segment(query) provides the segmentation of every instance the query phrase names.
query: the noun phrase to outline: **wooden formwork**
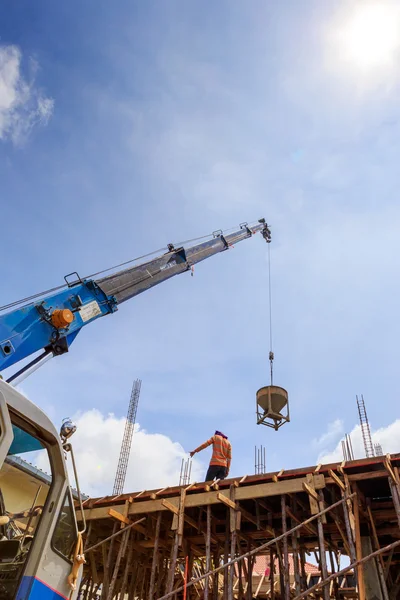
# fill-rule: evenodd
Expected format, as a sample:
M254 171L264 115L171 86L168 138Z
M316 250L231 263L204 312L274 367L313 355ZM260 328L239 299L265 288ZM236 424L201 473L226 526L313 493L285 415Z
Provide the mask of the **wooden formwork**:
M88 526L85 543L86 563L80 590L80 600L130 600L187 599L224 600L262 598L285 600L306 598L369 600L374 597L390 600L400 597L400 481L399 477L400 455L389 456L221 481L214 484L206 483L87 500L83 505ZM259 556L266 556L266 571L255 575L254 565ZM311 577L306 574L307 559L317 564L318 575ZM347 556L351 564L343 569L343 556Z

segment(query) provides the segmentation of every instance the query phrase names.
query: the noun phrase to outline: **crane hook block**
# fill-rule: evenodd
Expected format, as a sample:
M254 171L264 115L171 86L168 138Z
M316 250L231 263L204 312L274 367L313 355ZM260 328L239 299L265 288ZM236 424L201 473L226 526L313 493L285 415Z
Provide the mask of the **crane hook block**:
M67 309L57 309L53 311L51 317L51 321L54 326L58 329L63 329L69 326L74 320L74 316L71 310Z

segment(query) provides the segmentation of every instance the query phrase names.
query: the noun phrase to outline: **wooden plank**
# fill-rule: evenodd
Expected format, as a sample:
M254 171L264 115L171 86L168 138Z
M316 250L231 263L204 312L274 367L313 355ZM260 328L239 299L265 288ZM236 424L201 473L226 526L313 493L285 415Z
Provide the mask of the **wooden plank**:
M137 499L146 493L146 490L144 490L138 493L133 497L133 501Z
M387 454L385 458L384 465L386 469L390 475L394 483L397 485L399 484L398 478L397 478L395 473L392 467L391 462L391 458L390 454Z
M230 532L236 531L237 523L237 517L236 519L237 511L237 504L239 504L235 502L235 488L232 484L230 487L230 499L234 504L235 508L230 507ZM235 543L236 545L236 541L235 539Z
M313 486L313 482L312 475L306 477L307 481L303 483L303 490L307 492L309 499L311 514L317 514L319 511L319 502L318 504L319 499Z
M108 515L113 518L116 519L122 523L126 525L128 525L132 523L132 521L127 517L115 510L111 508L108 511Z
M346 490L346 488L344 484L335 473L331 470L329 470L329 474L330 476L337 485L344 491Z
M178 516L179 513L179 508L174 504L168 500L164 499L162 500L161 501L161 506Z
M197 485L195 481L194 483L189 484L185 489L186 493L187 492L191 489L195 487Z
M303 483L307 483L307 479L303 477L293 479L283 480L276 483L271 482L252 485L247 485L236 490L236 500L242 500L276 496L283 494L299 493L303 491ZM221 492L216 492L194 493L187 496L185 506L188 508L218 504L220 501L216 495L230 493L225 490ZM153 501L151 500L134 501L130 509L130 515L145 514L162 510L169 510L162 504L165 500L158 499ZM108 518L108 513L109 507L100 507L85 510L85 515L87 520ZM313 477L315 489L322 489L326 487L324 475L317 475ZM178 508L179 499L176 497L169 498L168 502ZM80 514L78 510L78 521L80 518Z
M223 494L218 492L217 495L218 500L223 503L227 506L233 509L236 509L236 504Z
M387 477L388 474L386 470L378 470L376 471L368 471L359 473L355 473L347 475L350 482L354 482L368 480L372 480L378 478ZM326 485L334 483L333 479L326 477ZM339 472L341 472L339 468Z

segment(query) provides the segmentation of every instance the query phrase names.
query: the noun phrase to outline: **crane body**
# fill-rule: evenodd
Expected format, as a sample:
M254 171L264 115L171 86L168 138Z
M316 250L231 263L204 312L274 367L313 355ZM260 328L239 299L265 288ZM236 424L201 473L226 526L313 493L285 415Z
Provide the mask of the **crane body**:
M0 598L6 600L53 600L64 599L77 600L84 561L82 535L85 531L85 518L70 437L77 428L68 420L64 421L59 434L44 412L26 398L14 387L20 375L41 364L44 359L67 351L81 329L101 317L115 312L120 304L176 275L189 270L195 264L258 232L269 242L270 230L263 219L253 226L242 224L239 230L226 236L221 232L215 232L212 239L187 248L168 246L168 252L141 264L115 272L99 279L92 277L81 279L76 273L73 282L66 278L66 285L5 307L14 309L0 315L0 370L6 369L38 353L43 352L6 381L0 381ZM66 456L70 456L76 484L80 515L76 514L75 505L66 465ZM39 465L47 464L47 472L44 478L42 470L32 475L32 459Z

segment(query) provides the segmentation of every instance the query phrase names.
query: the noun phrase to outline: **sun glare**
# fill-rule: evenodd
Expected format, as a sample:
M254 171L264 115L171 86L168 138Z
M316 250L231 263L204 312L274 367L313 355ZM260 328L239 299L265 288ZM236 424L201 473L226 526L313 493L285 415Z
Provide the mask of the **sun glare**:
M353 14L344 21L340 30L340 44L346 60L354 63L362 68L369 68L383 66L387 64L393 64L398 58L398 52L400 45L400 4L377 2L372 4L361 4L354 10Z

